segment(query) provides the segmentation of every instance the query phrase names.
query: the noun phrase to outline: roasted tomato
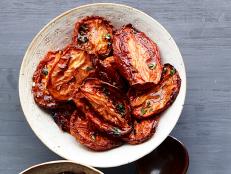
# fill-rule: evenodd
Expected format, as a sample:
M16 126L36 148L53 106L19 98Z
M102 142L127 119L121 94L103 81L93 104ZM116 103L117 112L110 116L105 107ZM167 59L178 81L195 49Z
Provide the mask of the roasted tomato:
M134 120L134 127L131 133L127 136L122 139L127 142L129 144L139 144L144 142L151 138L155 132L156 126L157 128L158 119L156 118L150 118L152 119L138 120Z
M92 150L99 151L103 151L111 149L118 146L122 144L121 141L118 140L114 138L109 137L103 134L96 131L95 129L88 120L88 119L79 112L75 111L72 115L71 117L70 130L71 134L83 145L87 147Z
M108 21L101 17L95 16L90 16L92 17L87 17L77 22L75 25L73 40L73 44L77 46L77 47L87 51L89 54L93 54L101 56L107 56L111 52L112 46L113 32L113 28Z
M121 29L116 32L114 36L113 43L113 52L116 57L116 61L121 74L128 80L131 86L138 87L142 86L142 88L152 86L159 83L161 77L162 69L159 50L156 44L142 32L138 31L134 28L133 28L131 24L128 24Z
M55 122L62 130L66 132L70 132L70 118L72 114L76 108L74 104L69 102L67 103L63 103L60 107L59 109L56 109L52 111L52 116Z
M119 137L129 133L132 128L130 121L131 120L130 113L130 107L128 102L122 92L115 87L107 83L95 78L90 78L85 81L85 83L81 86L80 90L83 95L85 99L85 103L81 103L75 102L78 107L83 108L84 105L84 109L82 109L88 119L94 124L97 129L108 134Z
M33 77L32 94L33 92L35 102L40 106L48 109L55 108L58 106L59 102L56 101L50 94L47 88L48 78L49 75L52 68L57 62L61 56L61 51L56 51L58 52L48 52L46 56L42 59L37 67L36 71L34 72Z
M148 91L146 91L140 94L137 92L132 91L129 95L131 105L133 110L132 113L135 117L140 118L146 118L159 113L165 110L173 103L177 96L179 92L181 84L181 80L179 75L175 68L171 65L169 64L165 64L163 69L162 78L160 82L157 86L152 89Z
M73 94L79 87L82 83L84 79L93 74L94 74L95 70L93 66L91 61L92 57L84 51L79 49L77 49L71 46L68 46L63 52L62 56L56 64L52 69L49 75L49 79L47 87L51 95L56 99L61 101L64 100L69 100L72 98Z
M116 68L115 60L114 56L110 56L112 57L108 57L102 61L103 60L95 59L96 72L98 76L101 80L109 83L115 86L124 91L126 91L128 89L128 85L124 79L121 76L118 72Z

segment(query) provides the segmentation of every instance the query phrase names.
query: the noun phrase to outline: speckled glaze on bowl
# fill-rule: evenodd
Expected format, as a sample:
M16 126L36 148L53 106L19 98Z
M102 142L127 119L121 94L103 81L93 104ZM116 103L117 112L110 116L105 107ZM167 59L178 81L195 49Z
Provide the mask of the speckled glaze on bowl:
M57 17L47 24L34 38L26 51L21 67L19 78L19 92L21 105L26 118L32 129L41 141L51 150L64 158L92 166L99 167L111 167L118 166L132 162L140 158L154 150L170 133L176 124L183 108L186 92L186 77L184 63L182 57L176 44L173 39L164 27L160 25L157 21L143 12L128 6L118 4L104 3L99 3L81 6L70 10ZM125 24L131 23L138 29L144 32L152 39L156 42L159 47L163 63L172 63L179 72L182 82L181 88L178 96L176 100L170 108L162 114L159 125L154 136L148 141L139 145L124 145L115 149L103 152L94 152L87 149L82 146L70 135L61 131L49 115L39 108L35 103L31 92L32 80L32 76L39 62L48 50L55 50L63 48L71 41L71 37L75 21L90 15L97 15L102 16L111 21L115 28L120 27Z
M103 174L103 173L96 169L89 166L81 165L83 164L76 163L72 161L63 160L60 160L56 161L52 161L39 164L32 166L25 170L20 173L21 174L60 174L63 172L71 172L77 174Z

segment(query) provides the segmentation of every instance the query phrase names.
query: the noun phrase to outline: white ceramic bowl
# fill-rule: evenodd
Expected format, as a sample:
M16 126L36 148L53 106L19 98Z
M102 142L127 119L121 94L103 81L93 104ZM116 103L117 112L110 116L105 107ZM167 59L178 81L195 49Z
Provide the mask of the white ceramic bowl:
M134 161L153 151L170 133L176 124L183 108L186 92L186 77L184 63L182 57L176 44L171 36L164 27L160 25L157 21L143 12L128 6L118 4L104 3L98 3L81 6L70 10L57 17L47 24L35 37L32 41L25 54L21 67L19 78L19 89L20 99L23 111L28 122L34 132L45 145L54 152L64 158L92 166L99 167L111 167L126 164ZM71 37L75 21L89 15L97 15L102 16L111 21L116 28L120 27L125 24L131 23L139 30L143 31L152 39L156 42L159 47L163 63L172 63L179 72L182 82L179 94L176 100L168 110L162 114L159 125L154 136L148 141L139 145L124 145L115 149L103 152L96 152L90 151L82 146L70 135L61 131L49 115L39 108L35 103L31 92L32 80L32 76L39 62L48 50L56 50L62 48L71 41Z
M60 174L63 172L72 172L78 174L78 173L93 174L103 174L103 173L96 169L89 166L88 166L73 162L74 161L61 160L57 160L59 161L52 161L39 164L32 166L25 170L20 173L21 174Z

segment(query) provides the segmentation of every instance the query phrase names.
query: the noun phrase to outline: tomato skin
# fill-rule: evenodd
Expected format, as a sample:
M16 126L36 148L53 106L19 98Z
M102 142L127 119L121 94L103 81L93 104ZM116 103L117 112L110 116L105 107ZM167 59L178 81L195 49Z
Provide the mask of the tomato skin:
M56 52L49 51L45 56L40 62L37 67L33 75L32 82L33 80L32 91L35 102L41 107L47 109L53 109L59 107L59 103L60 104L49 92L47 88L48 81L50 72L53 67L57 62L62 54L61 51L54 51Z
M159 50L156 44L142 32L138 31L130 24L128 24L115 32L113 42L113 53L116 57L116 62L121 74L129 81L130 85L136 88L147 88L154 85L159 83L161 76L162 71L162 67Z
M127 91L129 87L128 84L124 78L119 74L116 64L115 60L115 56L112 56L108 57L103 60L95 59L94 65L95 63L97 77L103 81L111 84L116 87L125 92Z
M180 76L179 75L177 71L173 66L169 64L165 64L163 69L164 69L160 83L156 86L149 90L143 91L132 90L130 91L129 92L130 103L132 108L132 113L134 117L141 119L151 117L164 111L174 102L180 90L181 82Z
M49 51L40 62L33 75L33 79L32 91L35 102L47 112L51 113L52 117L59 128L75 137L78 142L89 149L95 151L105 151L119 146L125 143L133 145L142 143L150 139L154 134L159 122L160 114L168 108L175 100L180 90L181 84L181 79L178 72L172 65L168 64L162 65L161 60L160 52L157 44L153 41L144 33L139 31L130 24L128 24L117 30L113 30L113 26L107 20L102 17L96 16L88 16L76 22L72 38L72 42L63 49L58 51Z
M112 48L113 32L113 27L110 23L110 22L101 17L97 16L88 16L76 22L74 30L72 42L76 47L82 49L86 51L90 54L94 54L103 58L103 57L108 56L111 52Z
M72 115L71 117L70 126L70 133L83 145L92 150L97 151L103 151L111 149L119 146L123 143L119 140L112 137L108 137L108 136L97 131L88 119L79 112L75 111Z
M158 121L158 117L149 119L141 120L135 120L134 118L133 128L132 132L128 135L124 137L123 138L124 141L129 144L140 144L146 141L152 137L155 132L156 126L157 128Z
M84 80L85 79L90 76L94 74L95 70L92 63L91 59L93 59L93 56L82 50L76 48L70 45L64 49L64 50L59 60L52 69L50 73L49 74L49 79L47 87L51 95L57 100L62 101L71 100L73 95L75 92L81 85Z
M75 107L74 103L68 102L70 103L63 103L61 107L57 109L52 110L52 117L57 125L58 125L60 129L61 129L65 132L71 133L70 132L70 120L71 116L76 109L76 105Z
M131 122L130 107L129 102L126 97L126 95L117 88L111 85L96 78L87 78L80 89L81 94L82 92L83 99L78 98L74 99L77 107L82 109L86 116L95 126L98 130L105 133L116 137L120 137L124 135L129 133L132 129Z

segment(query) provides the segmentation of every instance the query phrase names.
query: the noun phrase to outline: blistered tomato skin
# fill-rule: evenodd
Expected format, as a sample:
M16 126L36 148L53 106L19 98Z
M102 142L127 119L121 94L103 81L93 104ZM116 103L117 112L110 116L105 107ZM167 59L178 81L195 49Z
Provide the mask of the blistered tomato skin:
M82 83L84 79L94 74L95 70L91 61L92 57L84 51L79 49L77 49L71 46L68 46L63 52L62 56L56 64L52 69L49 75L49 79L47 87L51 95L57 100L63 101L67 100L71 100L74 92L79 88Z
M53 98L53 97L49 92L47 88L48 79L50 72L52 68L58 61L61 56L61 51L57 51L55 52L48 52L44 58L42 59L37 67L36 71L34 72L32 80L33 80L32 90L32 94L33 92L35 102L41 107L48 109L52 109L57 107L59 106L59 102Z
M111 137L109 137L101 133L96 131L95 129L91 124L86 117L79 112L75 111L72 115L71 117L70 126L70 131L73 136L83 145L87 147L92 150L97 151L103 151L111 149L119 146L122 145L121 141Z
M81 49L86 50L89 54L93 54L104 57L109 55L112 49L113 32L113 28L108 21L101 17L97 16L90 16L92 17L88 17L84 18L76 23L75 25L73 39L73 44L77 47Z
M159 50L156 44L142 32L138 31L130 24L128 24L114 34L113 43L113 53L116 57L117 65L121 73L129 82L131 86L138 88L142 88L152 86L159 83L161 77L162 69Z
M160 83L155 87L148 91L143 92L142 91L140 95L137 91L134 91L130 92L129 96L132 109L132 114L137 118L141 118L139 119L150 117L156 114L158 114L162 112L168 108L175 100L179 92L181 84L181 80L179 75L177 71L173 66L169 64L165 64L163 70L162 77Z
M157 128L158 120L159 119L153 118L152 119L138 120L134 120L134 127L132 131L129 135L124 137L123 140L129 144L139 144L144 142L151 138L155 132L156 126Z
M88 78L81 87L80 90L84 97L87 101L89 105L89 109L86 113L86 117L88 117L91 122L93 122L97 129L108 134L118 137L122 136L129 133L132 128L130 121L131 121L130 112L130 108L129 103L126 98L124 94L115 87L107 83L95 78Z
M63 49L59 51L49 51L46 56L42 59L33 75L33 79L32 92L36 103L50 113L56 124L64 131L72 135L81 144L87 148L94 151L103 151L111 149L121 145L125 143L133 145L142 143L149 140L155 133L162 112L166 110L175 100L180 90L181 84L181 80L177 71L172 65L168 64L162 65L161 61L160 52L156 43L149 38L145 33L139 31L130 24L125 25L115 31L111 23L102 17L96 16L87 16L75 23L74 30L71 43Z
M98 76L101 80L109 83L115 86L124 91L126 91L128 87L126 81L121 77L122 76L118 73L115 61L115 57L113 56L109 56L111 57L108 57L103 60L95 59L96 71L96 72Z
M58 125L60 129L61 129L65 132L70 132L70 119L72 114L76 109L75 105L74 105L71 103L63 103L61 107L52 111L52 117L57 125Z

